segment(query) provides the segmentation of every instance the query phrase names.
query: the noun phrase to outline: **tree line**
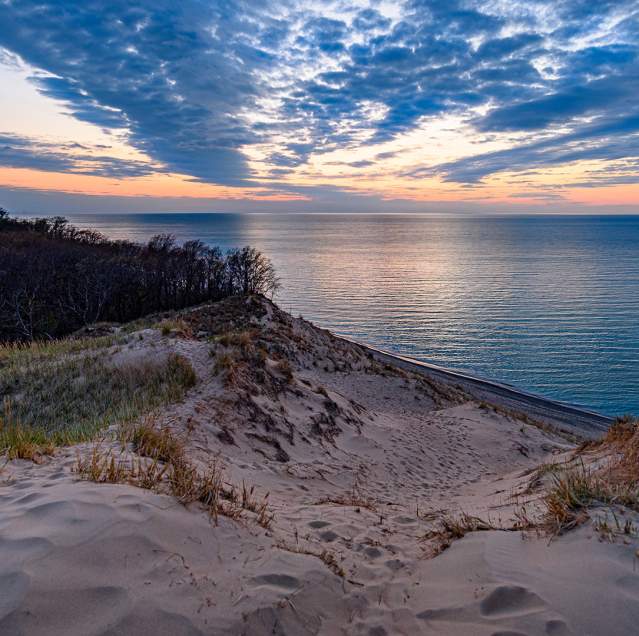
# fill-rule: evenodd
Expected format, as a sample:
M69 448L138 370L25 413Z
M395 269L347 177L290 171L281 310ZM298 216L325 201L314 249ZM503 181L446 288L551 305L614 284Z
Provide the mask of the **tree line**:
M210 247L196 239L179 245L173 236L166 234L155 235L147 244L111 240L94 231L75 228L63 217L28 219L14 218L0 207L0 341L23 341L64 336L84 326L100 321L126 322L154 312L181 308L234 295L251 294L272 294L279 284L271 261L253 247L234 249L224 253L217 247Z

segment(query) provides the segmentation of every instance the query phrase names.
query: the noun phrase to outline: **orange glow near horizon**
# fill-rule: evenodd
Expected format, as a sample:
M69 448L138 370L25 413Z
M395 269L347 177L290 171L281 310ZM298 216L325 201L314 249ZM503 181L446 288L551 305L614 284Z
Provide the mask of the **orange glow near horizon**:
M189 198L207 198L215 200L223 200L254 199L276 201L305 200L304 196L285 193L277 193L268 188L236 188L193 181L182 175L170 174L162 174L118 180L99 176L31 170L22 168L0 168L0 186L98 196Z
M494 176L481 183L466 187L434 178L418 180L402 178L392 175L364 174L359 177L347 176L332 179L333 185L354 194L376 196L385 201L436 202L466 202L505 203L515 206L546 201L549 192L556 193L565 201L585 206L598 206L635 205L639 199L639 184L607 185L588 187L576 187L569 185L579 178L579 170L572 169L568 171L564 170L563 177L555 173L547 184L540 177L522 187L514 173ZM309 201L312 197L285 191L291 185L311 187L324 180L321 175L301 176L297 179L286 179L275 187L270 186L246 188L223 186L194 181L183 175L171 174L157 174L141 177L118 179L88 175L42 171L23 168L0 168L0 187L27 189L94 196L157 198L209 199L213 201Z

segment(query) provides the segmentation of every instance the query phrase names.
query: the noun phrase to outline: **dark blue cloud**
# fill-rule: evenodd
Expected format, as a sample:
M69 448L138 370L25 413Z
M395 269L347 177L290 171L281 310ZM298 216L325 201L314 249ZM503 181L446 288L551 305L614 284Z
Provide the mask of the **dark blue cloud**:
M150 174L155 171L148 163L136 161L120 159L88 152L89 148L80 144L75 143L61 146L54 146L14 135L0 132L0 166L14 168L25 168L37 170L78 174L116 178L136 177ZM96 145L96 150L102 149Z
M345 50L345 46L344 41L347 37L349 32L346 23L340 20L331 19L323 17L313 17L306 22L304 26L304 34L299 36L297 40L297 44L313 49L316 48L321 52L330 54L337 53Z
M504 18L481 11L473 3L456 0L447 3L423 0L412 0L405 3L403 19L369 38L363 28L359 40L348 48L347 57L340 65L340 69L321 73L298 88L285 103L285 112L290 121L304 122L317 142L316 151L329 150L350 140L345 132L344 119L348 116L352 140L359 139L361 130L373 128L375 132L368 143L384 142L412 128L422 119L448 113L466 113L471 108L499 99L505 101L518 97L532 97L540 91L541 76L530 60L542 47L543 37L537 33L526 32L508 37L499 37L499 31L507 24ZM385 118L373 124L366 119L366 107L370 99L386 108ZM473 37L478 38L478 46L471 41Z
M261 2L220 3L186 0L178 3L165 0L140 2L88 0L84 2L22 0L18 2L4 2L0 16L0 45L19 55L28 63L50 74L35 81L42 92L66 103L75 117L109 129L123 127L129 128L131 143L174 172L186 173L201 180L232 184L245 184L250 175L241 147L256 140L257 136L241 118L241 111L251 106L262 88L258 72L272 64L272 56L253 41L263 33L265 42L276 43L278 24L265 16L261 19Z
M384 16L375 9L371 8L360 10L353 21L352 26L356 32L365 32L373 30L387 30L391 23L390 19Z
M475 121L477 128L483 131L503 131L536 130L544 129L552 125L569 122L573 118L617 110L628 112L636 108L636 96L639 89L639 72L632 75L625 75L622 82L618 77L608 77L583 84L577 84L535 99L495 108L486 116Z

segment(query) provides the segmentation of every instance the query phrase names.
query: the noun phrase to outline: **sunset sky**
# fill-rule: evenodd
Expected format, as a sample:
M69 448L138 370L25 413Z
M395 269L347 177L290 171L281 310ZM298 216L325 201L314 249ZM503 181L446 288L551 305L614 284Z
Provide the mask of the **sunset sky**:
M353 0L345 1L255 0L170 0L54 2L43 0L0 0L0 206L27 213L154 211L356 211L639 212L639 0L446 0Z

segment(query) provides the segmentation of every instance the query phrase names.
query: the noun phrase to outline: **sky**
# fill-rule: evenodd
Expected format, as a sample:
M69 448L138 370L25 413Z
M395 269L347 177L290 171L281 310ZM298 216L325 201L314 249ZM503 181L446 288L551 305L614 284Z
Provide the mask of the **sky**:
M0 206L19 213L162 211L639 213L639 0L322 0L109 0L0 0Z

